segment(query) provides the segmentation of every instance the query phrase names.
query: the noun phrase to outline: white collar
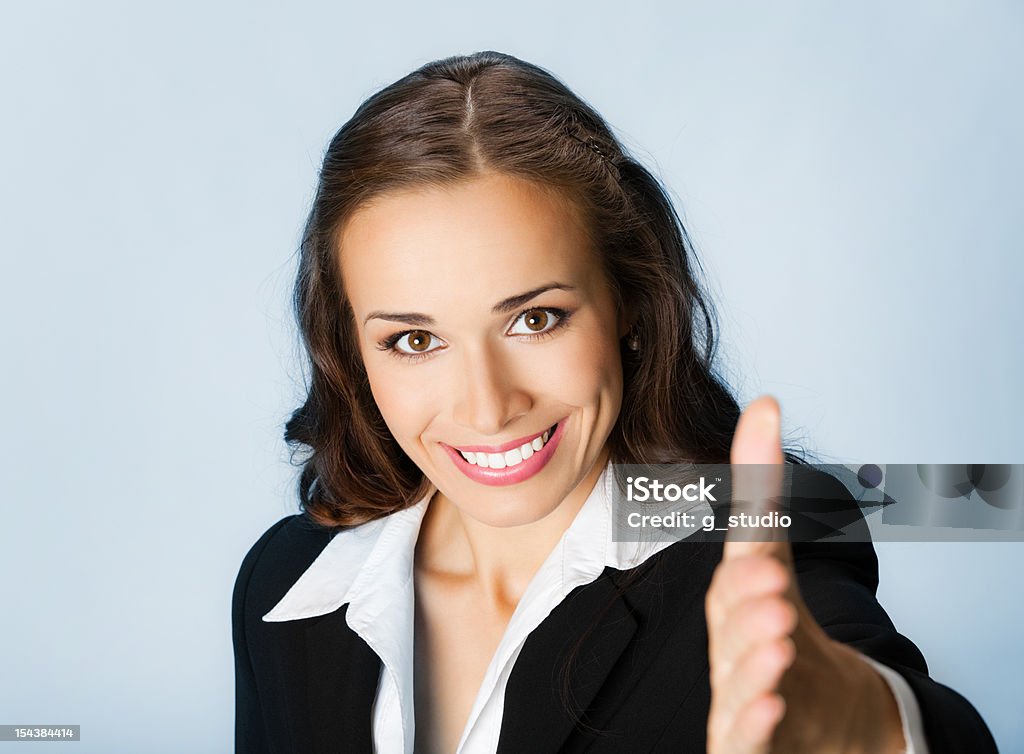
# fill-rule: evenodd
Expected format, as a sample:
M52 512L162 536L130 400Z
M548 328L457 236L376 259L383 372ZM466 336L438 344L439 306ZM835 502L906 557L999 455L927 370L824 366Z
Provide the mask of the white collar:
M279 622L325 615L348 603L346 622L381 659L391 692L396 693L404 731L414 731L413 689L414 553L419 529L434 491L433 487L417 504L382 518L338 533L271 611L262 617L265 622ZM607 464L583 506L528 586L517 607L487 671L466 728L467 734L498 683L502 683L526 636L576 587L592 582L608 567L623 570L635 567L674 542L670 539L620 542L613 538L612 490L615 482L611 464ZM407 733L403 749L412 750Z
M349 615L367 610L372 613L385 608L387 603L412 576L413 556L421 522L436 488L431 487L419 502L393 514L338 533L263 620L277 622L301 619L328 614L349 603ZM614 480L611 465L607 464L590 495L551 554L561 551L564 567L563 580L571 580L574 573L598 576L605 566L623 570L635 567L670 544L673 540L629 542L616 541L613 536L611 503ZM603 545L600 553L593 545L599 542Z

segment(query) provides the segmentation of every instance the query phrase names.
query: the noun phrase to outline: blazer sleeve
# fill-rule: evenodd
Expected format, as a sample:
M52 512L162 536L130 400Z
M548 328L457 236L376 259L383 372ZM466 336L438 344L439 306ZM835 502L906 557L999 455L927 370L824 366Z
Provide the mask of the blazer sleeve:
M243 560L234 585L232 600L232 630L235 672L235 752L250 754L269 754L271 749L264 725L256 681L245 635L247 596L250 581L257 562L269 542L286 523L295 516L288 516L270 527L251 548Z
M865 535L862 542L835 542L793 543L794 564L802 597L817 621L829 636L856 649L868 657L894 670L907 681L919 704L926 740L931 754L971 752L977 754L997 752L996 744L986 724L971 703L955 691L931 678L923 654L908 638L899 633L877 600L878 564L876 553L869 538ZM840 481L821 473L814 481L811 493L817 499L852 501L852 497Z

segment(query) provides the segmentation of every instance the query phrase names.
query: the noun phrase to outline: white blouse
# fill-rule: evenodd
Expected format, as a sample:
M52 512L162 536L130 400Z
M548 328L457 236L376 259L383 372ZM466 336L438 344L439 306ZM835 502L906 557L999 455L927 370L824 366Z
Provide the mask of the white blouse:
M348 603L346 622L383 661L373 711L373 739L376 754L412 754L414 745L413 652L414 601L413 560L419 529L434 489L429 491L416 505L385 517L338 533L263 620L269 622L295 620L328 614ZM506 684L527 637L573 589L592 582L608 567L623 570L632 569L675 542L671 541L618 542L613 539L611 500L614 477L608 464L574 520L530 582L518 604L484 676L455 754L492 754L497 750ZM919 706L907 682L895 671L861 654L887 681L898 703L908 754L927 754Z

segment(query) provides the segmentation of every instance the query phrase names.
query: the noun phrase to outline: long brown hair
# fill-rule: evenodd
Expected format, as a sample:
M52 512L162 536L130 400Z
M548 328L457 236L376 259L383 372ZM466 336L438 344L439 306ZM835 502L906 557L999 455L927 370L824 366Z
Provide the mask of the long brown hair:
M638 350L622 347L624 390L621 412L608 440L613 463L725 463L739 413L737 402L713 368L716 340L714 313L700 283L700 268L684 226L660 182L626 151L597 112L544 69L502 53L488 51L431 62L369 97L333 137L325 154L315 197L304 229L293 302L310 364L308 396L286 424L285 440L301 458L299 493L302 507L315 522L332 527L357 525L412 505L425 493L429 482L392 437L372 397L359 353L351 308L345 296L337 262L340 231L354 211L373 197L398 188L449 184L490 171L527 179L556 192L581 214L619 303L631 320Z

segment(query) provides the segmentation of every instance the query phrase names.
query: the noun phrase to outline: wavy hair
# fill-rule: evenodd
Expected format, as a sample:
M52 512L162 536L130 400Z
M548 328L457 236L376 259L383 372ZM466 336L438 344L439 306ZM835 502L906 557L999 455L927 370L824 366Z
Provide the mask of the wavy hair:
M369 97L330 140L303 234L293 304L310 367L307 398L286 423L285 437L301 470L298 487L302 507L315 522L332 528L358 525L412 505L426 493L429 483L391 435L373 399L358 348L353 315L343 287L338 261L340 232L353 212L374 197L399 188L452 184L490 171L530 180L568 200L582 218L621 308L627 313L639 349L622 348L624 391L621 411L607 442L613 463L725 463L740 411L735 399L713 368L716 346L716 326L712 307L700 282L701 269L686 231L662 184L626 151L599 114L548 71L506 54L488 51L430 62Z

